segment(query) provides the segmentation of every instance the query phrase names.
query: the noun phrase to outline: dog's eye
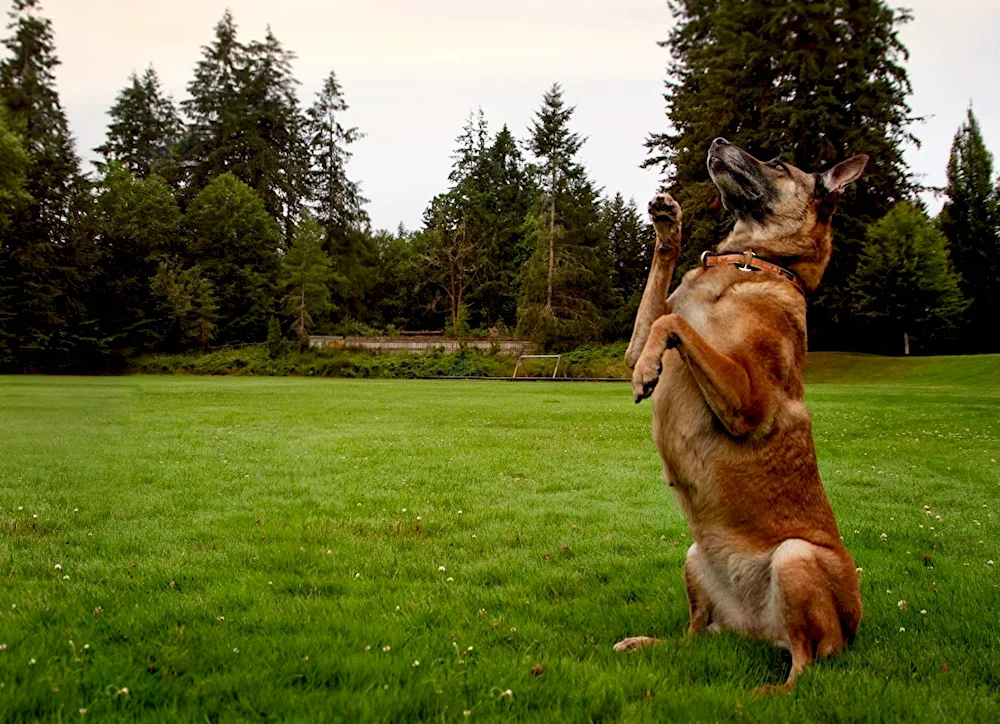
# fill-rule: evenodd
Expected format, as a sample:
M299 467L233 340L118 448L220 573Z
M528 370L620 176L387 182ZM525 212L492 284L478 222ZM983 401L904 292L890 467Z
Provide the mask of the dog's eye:
M787 167L783 162L778 159L774 159L766 164L770 167L776 170L787 172Z

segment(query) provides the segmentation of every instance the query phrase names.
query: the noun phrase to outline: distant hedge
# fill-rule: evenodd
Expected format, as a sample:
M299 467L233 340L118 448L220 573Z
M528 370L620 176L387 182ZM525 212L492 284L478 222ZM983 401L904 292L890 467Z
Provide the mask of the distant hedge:
M263 345L195 353L168 355L146 355L130 361L129 370L133 374L343 377L348 378L392 378L403 379L449 377L509 377L513 374L516 358L467 350L451 354L437 351L419 355L381 354L340 350L312 350L290 353L271 360ZM629 378L630 374L622 361L625 347L619 344L583 348L564 354L559 371L559 377L599 377ZM527 361L519 376L551 376L554 361Z

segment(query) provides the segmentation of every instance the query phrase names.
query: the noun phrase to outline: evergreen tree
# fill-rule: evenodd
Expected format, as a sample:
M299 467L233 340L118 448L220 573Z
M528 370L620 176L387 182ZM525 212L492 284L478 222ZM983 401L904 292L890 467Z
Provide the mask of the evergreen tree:
M518 309L518 327L547 346L564 346L600 338L607 327L605 315L615 305L606 235L601 226L599 192L587 178L586 173L575 157L583 142L568 126L574 110L565 106L557 83L545 94L542 107L537 113L528 145L537 160L534 170L541 195L533 210L528 214L525 245L531 253L522 271Z
M288 250L283 260L279 287L283 294L283 308L292 320L291 329L298 336L300 350L307 345L309 332L314 323L314 315L325 313L330 309L330 283L333 279L331 259L323 250L323 227L307 212L299 222Z
M179 257L163 257L158 264L156 273L150 283L150 289L159 303L161 316L166 322L163 339L167 349L181 350L196 344L203 348L216 336L218 305L215 298L213 286L203 275L198 265L185 269Z
M871 227L850 287L855 312L874 327L873 331L883 339L896 340L897 349L908 355L914 341L926 349L946 338L954 329L967 305L959 289L960 277L953 269L948 253L947 240L921 210L906 202L901 202L882 219Z
M357 128L344 126L343 116L349 109L335 73L331 72L325 81L314 103L307 112L306 133L310 158L309 184L313 211L325 231L326 249L333 262L337 280L334 291L338 307L344 317L359 319L365 315L363 300L374 283L376 250L369 229L369 218L363 206L368 201L362 196L359 184L348 177L347 165L352 155L348 147L363 137Z
M450 330L455 334L462 334L470 330L468 299L469 291L477 284L486 264L484 253L488 236L491 232L487 209L488 180L487 148L489 137L489 128L483 112L480 108L469 115L462 132L456 140L457 146L452 156L453 163L449 176L451 187L447 193L436 198L427 212L425 258L435 280L447 299Z
M282 238L281 230L252 189L231 174L224 174L210 183L189 205L184 221L189 243L188 258L200 266L205 277L212 285L219 308L219 340L226 344L264 341L268 321L274 312L274 297Z
M215 39L211 44L202 48L202 58L195 67L194 77L187 89L190 97L182 102L182 107L189 120L182 150L183 160L188 173L186 185L194 194L200 191L214 178L228 172L233 172L246 161L245 149L241 148L241 134L246 118L242 92L247 62L245 47L237 40L237 29L231 12L227 10L215 29Z
M527 171L523 157L512 134L506 124L484 151L481 202L484 234L480 244L483 265L478 284L469 290L468 299L471 326L475 328L497 325L513 328L517 321L517 284L521 269L528 256L525 246L525 219L534 202L537 192Z
M291 234L306 193L306 176L309 164L308 151L303 135L305 122L296 94L297 81L291 68L296 54L285 50L268 27L264 43L254 42L246 48L246 67L243 73L241 103L243 114L241 121L245 161L233 168L233 172L259 194L272 217L283 224L287 239Z
M55 54L51 22L40 15L40 0L15 0L10 15L10 36L3 41L10 55L0 65L0 99L10 112L10 121L22 136L29 160L24 171L24 196L11 212L0 290L0 308L7 310L5 325L8 354L23 345L38 348L48 363L65 364L94 346L93 323L87 316L86 303L94 255L86 221L90 203L86 184L79 171L79 162L55 85L54 70L60 63Z
M308 161L303 135L304 122L296 96L297 83L292 72L293 53L285 50L269 29L264 42L240 43L232 14L228 10L216 27L214 41L203 49L202 58L196 67L194 80L187 86L190 97L181 104L190 121L187 137L182 147L182 155L189 174L187 185L193 193L199 191L220 175L231 173L248 185L261 197L269 214L290 234L305 194Z
M369 293L368 307L371 321L379 327L395 327L401 329L440 329L442 325L434 311L433 296L434 292L427 282L426 266L422 260L424 251L421 246L422 236L411 234L401 226L395 234L382 230L371 237L376 251L376 275Z
M24 190L29 157L24 147L23 137L15 131L9 119L9 114L4 106L0 104L0 367L14 358L12 346L15 341L9 330L14 310L7 307L9 294L18 281L13 276L15 268L7 262L15 248L10 233L14 217L20 207L32 202Z
M965 330L965 343L971 351L1000 352L1000 343L993 331L995 314L1000 302L1000 210L997 205L1000 194L993 184L993 162L983 140L978 122L970 107L967 119L955 136L948 166L947 200L939 218L940 226L949 240L952 260L963 281L963 293L971 302Z
M107 141L95 150L104 157L106 165L116 160L137 178L145 178L154 172L174 175L172 154L184 131L184 127L172 99L163 92L160 80L154 68L150 65L140 79L134 72L129 79L129 85L121 91L109 112L112 120L108 127Z
M825 0L821 2L776 2L772 0L674 0L670 5L677 22L664 45L672 52L666 88L668 132L650 135L648 165L661 167L668 188L685 208L685 250L681 267L696 264L699 253L722 240L729 227L704 163L713 138L723 136L760 157L781 155L807 171L818 171L855 154L865 153L875 159L863 184L851 188L840 201L835 223L835 252L819 292L810 304L811 346L848 343L854 336L849 324L847 281L854 268L867 226L914 192L914 183L903 159L903 146L914 140L907 128L913 119L907 101L911 86L902 63L908 55L897 29L911 17L904 11L894 11L882 0Z
M265 348L269 359L275 360L283 356L287 349L287 342L282 332L279 320L275 317L271 317L268 326L268 332L265 344Z
M546 220L548 227L546 238L548 246L547 290L544 313L552 316L554 306L554 279L556 270L558 205L560 195L565 195L569 184L583 176L582 169L573 159L584 142L578 134L569 131L569 122L576 108L565 106L560 85L556 83L544 94L542 108L537 112L532 127L528 147L540 162L536 172L539 186L545 194L547 201Z
M15 214L19 209L33 200L25 191L26 173L30 159L25 147L23 135L17 131L5 106L0 103L0 245L7 246L8 241L7 234L10 230Z
M456 191L435 197L425 215L425 230L420 237L421 259L424 263L428 280L439 290L439 295L432 301L432 309L439 310L443 305L448 315L448 326L450 334L459 335L469 332L467 301L467 295L482 268L483 262L477 241L475 219L471 218L470 205L465 203Z
M630 336L635 317L644 289L652 254L655 235L652 225L643 219L633 198L626 202L620 193L602 204L602 219L608 240L614 290L621 304L613 313L611 332L615 338L626 339Z
M180 210L169 187L163 179L155 175L139 180L121 163L111 162L99 187L95 209L98 251L100 255L95 286L101 290L95 301L94 313L99 319L102 343L105 348L127 357L156 346L163 332L156 301L150 294L150 285L160 262L166 255L182 251L180 235Z

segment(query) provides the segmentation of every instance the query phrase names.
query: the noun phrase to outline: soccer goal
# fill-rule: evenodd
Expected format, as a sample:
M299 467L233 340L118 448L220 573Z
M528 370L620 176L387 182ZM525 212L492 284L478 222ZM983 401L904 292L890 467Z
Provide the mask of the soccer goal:
M523 361L529 359L555 359L556 361L555 367L553 372L552 379L556 378L561 360L561 355L520 355L514 369L513 378L517 378L518 372L523 367Z

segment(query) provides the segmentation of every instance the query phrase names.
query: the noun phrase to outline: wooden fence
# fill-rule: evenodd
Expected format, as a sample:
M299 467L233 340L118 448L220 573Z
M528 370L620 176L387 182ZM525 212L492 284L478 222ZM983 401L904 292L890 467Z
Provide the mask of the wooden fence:
M529 339L517 338L492 338L458 339L440 336L426 337L403 336L389 337L352 337L330 336L310 336L310 347L330 349L350 349L376 351L385 353L412 354L426 353L438 349L447 352L456 352L464 348L487 352L495 351L499 354L515 356L529 354L535 350L535 346Z

